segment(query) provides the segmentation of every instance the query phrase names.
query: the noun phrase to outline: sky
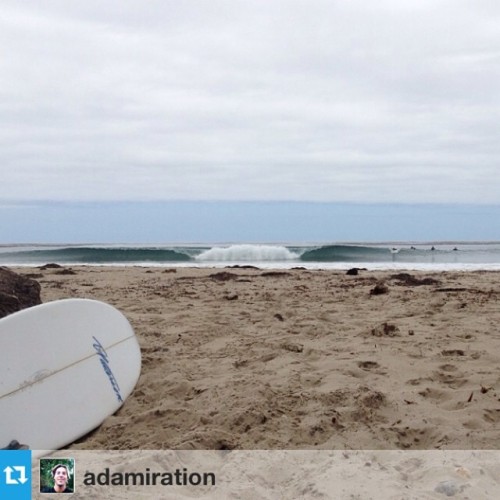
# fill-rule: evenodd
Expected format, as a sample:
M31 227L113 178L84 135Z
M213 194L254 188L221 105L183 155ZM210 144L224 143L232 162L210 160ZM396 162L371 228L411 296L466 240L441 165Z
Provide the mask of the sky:
M495 0L382 0L375 2L355 0L213 0L19 1L3 0L0 9L0 219L10 221L0 232L0 242L126 239L163 239L161 231L142 236L141 222L132 225L129 221L153 217L156 223L180 211L189 227L177 228L168 238L198 240L204 209L225 229L216 238L243 239L250 233L259 239L258 224L267 223L260 237L267 240L279 224L295 224L295 240L314 223L319 226L338 214L365 239L385 239L388 227L395 227L386 239L398 239L408 218L398 215L414 208L413 218L425 212L431 214L420 237L439 238L447 232L459 239L500 239L500 89L500 3ZM386 220L376 233L368 217L355 217L360 210ZM129 231L115 236L114 225L126 222ZM77 221L102 221L92 232ZM282 214L273 227L270 222L276 206ZM292 219L298 208L311 216ZM434 218L435 206L444 206L441 217ZM142 217L130 217L135 208Z

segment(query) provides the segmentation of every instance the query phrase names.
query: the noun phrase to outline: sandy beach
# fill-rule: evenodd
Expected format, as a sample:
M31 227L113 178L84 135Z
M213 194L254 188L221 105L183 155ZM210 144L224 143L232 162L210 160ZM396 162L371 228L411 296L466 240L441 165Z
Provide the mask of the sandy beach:
M143 267L90 267L16 268L15 272L33 277L42 285L42 302L71 297L94 298L117 306L129 319L138 335L143 357L142 374L135 389L122 408L96 430L71 446L75 449L365 449L449 449L500 449L500 272L488 271L467 272L361 271L355 276L345 272L296 269L274 271L249 268L214 269Z

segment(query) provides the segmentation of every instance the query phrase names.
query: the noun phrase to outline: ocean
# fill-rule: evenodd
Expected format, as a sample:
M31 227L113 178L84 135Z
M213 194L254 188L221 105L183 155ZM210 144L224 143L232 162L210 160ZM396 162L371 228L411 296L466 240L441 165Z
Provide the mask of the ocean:
M0 245L0 266L38 266L49 263L65 265L131 265L177 267L222 267L234 265L250 265L262 268L284 268L303 267L311 269L347 269L351 267L364 267L371 269L492 270L500 270L500 242L445 242L413 243L390 242L386 243L332 243L310 244L223 244L211 245L199 244L179 245L109 245L103 244L73 245Z

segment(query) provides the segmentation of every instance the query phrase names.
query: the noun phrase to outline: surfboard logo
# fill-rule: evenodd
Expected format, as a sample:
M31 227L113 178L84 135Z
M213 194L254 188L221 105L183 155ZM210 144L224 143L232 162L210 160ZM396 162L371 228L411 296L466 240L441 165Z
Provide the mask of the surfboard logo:
M109 359L107 354L104 348L97 338L93 336L94 342L93 346L100 360L100 362L111 384L113 390L119 402L123 404L123 400L120 393L120 389L117 381L109 365Z

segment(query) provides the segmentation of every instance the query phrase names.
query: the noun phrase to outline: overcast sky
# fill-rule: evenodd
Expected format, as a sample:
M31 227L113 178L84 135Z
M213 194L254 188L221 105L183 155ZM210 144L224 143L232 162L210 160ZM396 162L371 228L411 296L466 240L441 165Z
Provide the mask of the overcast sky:
M495 0L283 1L278 0L142 1L15 1L3 0L0 7L0 138L0 201L29 200L283 200L345 202L415 202L500 203L500 2Z

